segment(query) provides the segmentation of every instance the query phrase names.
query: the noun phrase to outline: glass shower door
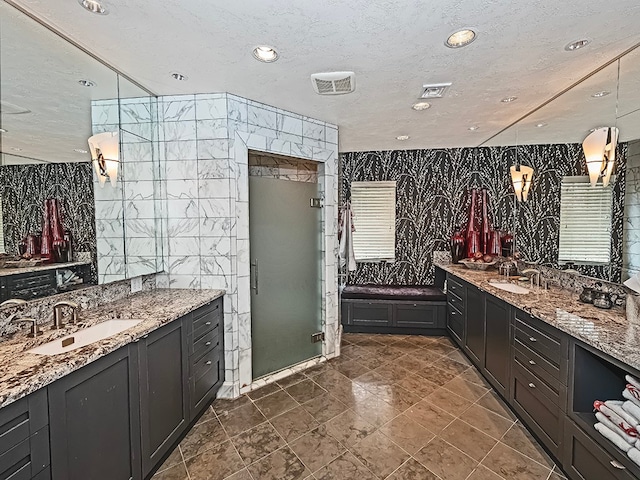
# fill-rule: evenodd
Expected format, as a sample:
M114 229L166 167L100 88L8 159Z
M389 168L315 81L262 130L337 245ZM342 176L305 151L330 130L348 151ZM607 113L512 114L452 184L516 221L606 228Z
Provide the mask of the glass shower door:
M321 354L321 343L312 343L312 335L321 330L321 287L319 266L321 257L320 236L320 209L310 207L310 199L318 196L318 183L309 183L254 176L249 176L250 202L249 208L251 279L252 363L254 379L296 364Z

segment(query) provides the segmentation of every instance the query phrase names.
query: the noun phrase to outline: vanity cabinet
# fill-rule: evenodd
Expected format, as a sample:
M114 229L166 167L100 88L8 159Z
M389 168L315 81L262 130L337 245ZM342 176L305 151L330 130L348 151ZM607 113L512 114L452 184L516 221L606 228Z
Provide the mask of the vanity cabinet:
M465 331L464 332L465 314L466 310L465 305L466 294L465 287L462 283L449 276L447 280L447 306L448 310L447 321L447 329L454 340L461 349L464 345Z
M484 294L474 286L466 285L466 307L465 328L466 334L464 346L464 351L469 355L476 365L483 369L484 365L485 341L485 315Z
M187 339L185 321L174 321L144 337L138 343L140 400L140 411L142 470L144 478L157 465L179 439L182 432L190 420L188 392Z
M52 476L53 480L141 480L140 459L140 437L137 350L132 343L56 381L48 386Z

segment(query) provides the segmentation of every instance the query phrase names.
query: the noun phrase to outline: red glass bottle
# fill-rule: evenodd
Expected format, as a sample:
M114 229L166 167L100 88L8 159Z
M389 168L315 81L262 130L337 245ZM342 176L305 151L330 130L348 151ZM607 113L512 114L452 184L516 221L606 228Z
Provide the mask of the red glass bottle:
M456 231L452 237L451 236L450 245L451 249L452 263L457 264L460 260L464 258L465 254L465 239L461 231Z
M488 254L489 252L491 238L491 226L488 217L488 199L487 190L483 188L482 193L482 207L481 244L483 254Z
M41 258L45 263L49 263L52 259L52 248L51 225L50 218L49 205L47 201L45 201L43 216L43 226L41 239L40 252Z
M474 188L471 193L472 194L468 225L466 235L466 254L467 258L471 258L477 252L481 252L480 233L477 228L476 221L476 209L478 192Z

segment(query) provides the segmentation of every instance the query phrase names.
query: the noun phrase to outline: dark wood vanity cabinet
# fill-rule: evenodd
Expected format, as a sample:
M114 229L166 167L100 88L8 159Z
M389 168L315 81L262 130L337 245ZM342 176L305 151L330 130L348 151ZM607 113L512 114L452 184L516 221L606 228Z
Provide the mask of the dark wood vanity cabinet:
M466 334L464 346L464 350L472 359L477 365L483 368L484 364L485 344L485 315L484 294L474 286L466 285L466 309L465 328Z
M141 478L140 461L140 437L137 350L132 343L56 381L48 387L50 428L52 479L57 480L136 480Z
M174 321L146 336L138 342L140 402L140 425L143 478L153 469L179 438L184 429L190 421L188 390L187 338L185 321Z

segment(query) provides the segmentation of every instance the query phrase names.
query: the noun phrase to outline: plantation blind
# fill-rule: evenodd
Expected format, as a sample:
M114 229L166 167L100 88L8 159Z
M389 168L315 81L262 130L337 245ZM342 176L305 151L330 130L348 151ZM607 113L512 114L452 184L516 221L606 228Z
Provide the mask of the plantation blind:
M2 207L2 203L0 200L0 253L6 253L5 247L4 234L3 216Z
M563 177L561 187L559 262L572 261L592 263L610 263L610 256L612 211L612 196L614 177L606 188L600 183L592 187L587 176Z
M374 182L351 182L351 203L355 230L352 235L354 251L356 261L395 261L395 223L396 181L376 181Z

